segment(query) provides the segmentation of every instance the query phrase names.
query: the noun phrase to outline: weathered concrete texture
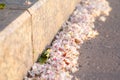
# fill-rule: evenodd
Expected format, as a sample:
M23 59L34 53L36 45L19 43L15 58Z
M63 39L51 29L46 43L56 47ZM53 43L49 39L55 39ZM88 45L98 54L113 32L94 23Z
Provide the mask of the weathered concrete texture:
M72 12L75 8L76 3L77 3L81 0L63 0L65 1L57 0L42 0L38 2L29 9L30 13L32 14L32 18L33 24L32 23L33 31L33 44L35 52L34 56L34 60L36 60L38 57L39 53L41 53L43 49L44 49L46 45L49 45L51 41L54 37L57 32L60 28L64 21L67 20L68 17ZM41 6L37 4L44 4L40 7L38 6ZM36 17L36 16L40 16L41 17ZM45 3L45 4L42 3L46 2Z
M23 14L14 21L9 24L6 29L1 32L0 35L0 80L22 80L23 76L30 67L32 64L32 54L31 37L31 31L30 18L30 14L29 16L28 12L24 12ZM26 16L26 18L23 17Z
M68 17L72 12L75 7L75 6L79 0L63 0L65 1L57 0L40 0L37 2L31 7L27 10L24 9L24 7L17 7L12 6L12 8L7 7L6 9L2 10L0 10L0 80L22 80L24 75L28 72L26 71L29 70L33 62L36 61L38 56L43 50L47 44L49 44L52 40L54 36L60 28L63 23ZM35 53L33 54L33 48Z

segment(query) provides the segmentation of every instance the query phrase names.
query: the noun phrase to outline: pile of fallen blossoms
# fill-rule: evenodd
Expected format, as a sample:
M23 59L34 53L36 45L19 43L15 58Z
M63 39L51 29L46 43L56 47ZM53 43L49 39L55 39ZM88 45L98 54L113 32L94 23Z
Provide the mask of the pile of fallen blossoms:
M62 26L62 30L56 35L54 40L52 43L52 44L49 49L50 53L50 57L45 64L41 64L38 62L34 63L31 70L29 72L28 70L28 75L23 79L26 80L70 80L74 77L73 76L69 74L72 72L73 73L77 71L78 69L78 62L77 64L78 59L78 55L80 54L78 50L80 49L80 47L84 42L86 40L93 38L97 35L98 35L98 32L94 30L95 26L94 24L96 17L98 17L102 16L101 19L104 20L105 20L105 16L108 16L111 9L109 6L108 2L105 0L81 0L80 4L78 4L75 10L71 16L70 17L68 21Z

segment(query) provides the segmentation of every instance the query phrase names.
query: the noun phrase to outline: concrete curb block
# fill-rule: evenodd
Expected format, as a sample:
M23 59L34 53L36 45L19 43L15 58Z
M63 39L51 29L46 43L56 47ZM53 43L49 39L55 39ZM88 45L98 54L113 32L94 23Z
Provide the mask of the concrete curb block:
M38 1L28 9L24 10L9 10L7 9L0 11L3 14L0 14L0 31L1 29L0 36L0 80L22 80L24 75L26 74L27 70L29 70L33 63L33 62L37 60L38 56L44 49L46 45L50 44L50 43L54 37L54 36L60 28L64 21L68 19L68 17L72 12L74 10L75 6L79 1L80 0L63 0L65 1L57 0L40 0Z

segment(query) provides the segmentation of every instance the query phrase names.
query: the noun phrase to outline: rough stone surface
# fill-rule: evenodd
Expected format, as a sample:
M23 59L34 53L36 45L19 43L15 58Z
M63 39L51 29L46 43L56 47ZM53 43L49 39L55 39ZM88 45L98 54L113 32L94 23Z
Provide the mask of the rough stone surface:
M12 23L8 25L7 28L4 29L4 31L1 31L0 36L0 80L22 80L23 74L24 76L26 72L30 67L31 64L32 66L32 54L31 37L31 31L30 18L29 20L30 16L28 13L29 12L26 12L22 14L20 18L19 16L15 21L11 22ZM25 16L26 16L26 18L22 18ZM20 22L23 21L22 23Z
M50 43L52 40L54 36L60 28L64 21L67 20L68 17L72 12L75 7L76 3L80 1L78 0L63 0L65 1L57 0L40 0L35 3L34 5L27 10L26 11L26 7L20 7L22 6L16 8L17 4L16 6L9 7L9 6L5 9L4 10L0 10L0 80L22 80L25 75L30 68L33 62L37 60L38 55L42 52L46 45ZM33 55L33 49L35 53Z
M64 21L67 20L68 17L72 12L75 8L76 4L81 0L63 0L65 1L57 0L43 0L39 1L29 9L30 13L32 14L32 18L33 24L32 23L33 29L33 44L35 52L34 55L34 60L35 62L38 57L39 53L41 53L46 46L47 45L49 45L51 41L54 37L54 36L60 28ZM41 7L38 6L41 6L37 4L43 4ZM41 17L36 17L36 16L40 16ZM46 3L44 4L42 3Z

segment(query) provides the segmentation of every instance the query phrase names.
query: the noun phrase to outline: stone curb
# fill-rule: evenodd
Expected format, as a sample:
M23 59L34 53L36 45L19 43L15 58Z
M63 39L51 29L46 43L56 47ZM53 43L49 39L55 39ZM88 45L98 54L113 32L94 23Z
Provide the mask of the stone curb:
M75 7L75 5L80 1L78 0L63 0L65 1L57 0L39 0L29 8L28 9L14 8L10 9L0 10L0 33L0 80L22 80L26 73L30 68L32 65L37 59L40 53L44 50L46 46L50 44L50 43L54 37L54 36L58 31L65 20L67 20L69 15L71 14Z

